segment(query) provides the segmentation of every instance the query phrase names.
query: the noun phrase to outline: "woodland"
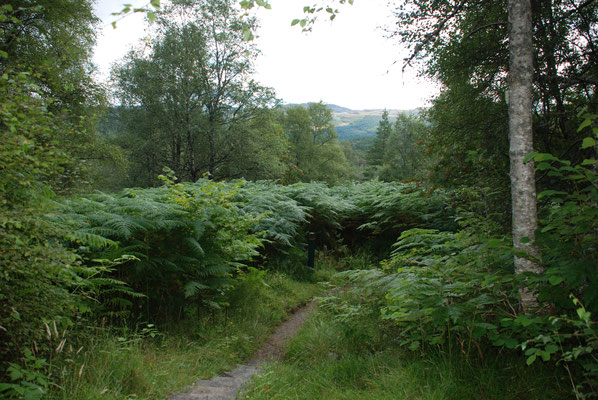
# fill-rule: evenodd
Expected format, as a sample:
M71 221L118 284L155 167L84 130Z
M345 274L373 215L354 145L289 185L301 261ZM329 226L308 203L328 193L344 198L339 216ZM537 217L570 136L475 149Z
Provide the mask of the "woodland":
M254 80L254 64L258 50L252 38L259 26L249 9L277 7L277 0L175 0L165 4L152 0L146 8L114 10L121 15L144 12L151 30L151 41L133 49L113 67L109 88L94 81L91 54L99 22L89 0L7 0L0 8L0 395L4 399L161 399L199 378L209 378L247 360L265 338L292 310L318 296L319 308L287 348L284 360L270 365L252 381L242 398L255 399L468 399L590 399L598 397L598 2L594 0L409 0L389 2L397 22L387 35L412 50L405 62L439 83L442 89L428 109L392 116L385 111L372 140L339 141L331 110L324 102L284 106L274 91ZM310 5L290 25L309 31L319 19L338 19L353 0L333 0ZM306 265L309 233L314 236L317 253L315 269Z

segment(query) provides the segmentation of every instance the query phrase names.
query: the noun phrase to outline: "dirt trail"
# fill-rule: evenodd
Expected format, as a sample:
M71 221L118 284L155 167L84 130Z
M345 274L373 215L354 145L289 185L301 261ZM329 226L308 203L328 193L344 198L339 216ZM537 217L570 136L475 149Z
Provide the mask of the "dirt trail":
M310 311L316 307L316 302L314 301L309 304L299 309L295 312L284 322L279 326L264 345L255 353L251 361L219 376L206 380L197 380L194 385L188 387L186 393L173 393L169 395L168 400L232 400L236 399L239 392L252 376L259 372L260 365L265 362L279 360L282 358L284 345L294 336L306 320Z

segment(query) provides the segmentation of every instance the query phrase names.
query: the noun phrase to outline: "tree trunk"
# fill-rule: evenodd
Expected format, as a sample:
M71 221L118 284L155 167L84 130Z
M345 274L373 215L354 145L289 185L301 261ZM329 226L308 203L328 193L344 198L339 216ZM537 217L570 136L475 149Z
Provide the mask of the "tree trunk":
M533 65L532 21L531 0L509 0L508 4L509 20L509 43L510 57L509 80L509 128L510 150L510 172L512 199L512 227L514 247L518 252L522 251L533 257L537 257L539 253L534 245L534 234L537 227L537 218L534 161L524 163L524 159L533 149L532 113ZM519 274L527 272L542 273L540 266L528 258L515 256L515 273ZM524 312L532 312L540 307L534 292L524 288L520 292L521 300L521 307ZM528 243L522 238L530 238Z

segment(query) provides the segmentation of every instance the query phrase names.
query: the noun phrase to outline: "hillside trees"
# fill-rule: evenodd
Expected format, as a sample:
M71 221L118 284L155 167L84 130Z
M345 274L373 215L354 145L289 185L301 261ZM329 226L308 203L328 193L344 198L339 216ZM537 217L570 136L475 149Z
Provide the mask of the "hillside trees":
M384 152L386 148L387 141L392 131L392 127L391 123L389 119L389 114L387 110L384 110L382 117L380 121L376 130L376 136L371 146L368 150L367 155L367 161L370 166L378 166L382 165Z
M421 117L401 112L392 123L389 119L388 112L385 111L377 129L377 135L367 153L367 159L369 167L368 174L372 177L377 177L386 181L410 179L415 177L417 172L423 167L423 155L421 143L427 130L427 125Z
M283 119L283 127L290 143L293 156L293 163L301 172L300 179L308 182L313 181L324 181L330 183L336 183L346 179L351 175L350 166L346 158L343 148L337 138L337 134L332 123L332 113L326 105L321 103L310 103L307 108L300 106L293 106L286 109Z
M252 167L251 177L272 178L283 169L279 161L286 149L284 139L271 114L264 110L276 102L271 90L261 86L252 79L252 63L257 53L254 45L243 40L245 25L255 26L254 20L240 20L231 0L194 2L176 2L165 11L149 53L131 52L124 63L114 71L121 103L121 115L127 127L127 136L121 140L132 152L135 165L133 181L137 184L155 185L157 172L166 164L183 180L195 181L205 173L219 179L241 176L245 173L233 164L240 159Z
M423 167L423 157L421 144L427 129L426 123L420 117L403 113L400 113L397 117L393 124L393 129L388 139L382 167L379 173L381 179L385 180L406 179L414 178L419 170Z

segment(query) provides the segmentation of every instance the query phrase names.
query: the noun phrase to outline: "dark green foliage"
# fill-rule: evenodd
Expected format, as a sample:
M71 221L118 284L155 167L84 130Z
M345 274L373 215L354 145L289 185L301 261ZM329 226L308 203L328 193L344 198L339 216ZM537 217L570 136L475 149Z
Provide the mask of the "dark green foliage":
M369 290L374 290L385 295L387 304L382 308L383 318L395 321L400 328L396 333L399 344L415 350L424 345L452 344L465 341L470 346L487 334L488 330L496 331L498 315L512 315L515 311L510 304L516 304L512 289L508 289L513 279L512 270L510 266L511 252L497 246L498 242L480 241L480 237L471 232L463 231L452 233L417 228L403 232L393 249L390 259L382 263L382 270L349 271L341 274ZM513 340L513 347L519 342ZM467 347L468 353L473 348Z
M380 179L388 181L397 180L406 180L413 179L420 174L417 173L424 169L423 141L429 128L425 120L418 116L403 113L398 115L393 124L389 135L387 139L382 161L381 166L378 172Z
M288 196L283 187L270 181L260 181L254 183L244 184L238 192L236 197L242 202L240 206L244 213L261 217L253 231L262 232L264 240L264 247L261 252L262 256L269 261L276 261L287 265L289 270L296 270L301 261L297 259L303 256L302 247L304 240L305 226L307 222L309 208Z
M249 399L373 399L378 400L437 399L470 399L517 400L523 397L527 399L564 399L570 388L566 375L547 366L538 364L528 367L516 355L493 351L486 352L483 358L476 354L464 358L459 348L452 354L430 349L424 354L405 351L393 340L397 330L389 321L380 321L377 306L383 299L375 287L366 290L361 286L326 294L320 298L318 309L288 346L285 360L268 365L263 373L255 377L243 397Z
M295 257L305 257L304 248L307 232L315 232L318 249L337 249L343 244L353 248L371 245L384 252L403 230L418 226L446 229L455 229L450 203L454 201L449 193L439 190L428 192L414 184L386 183L375 181L359 184L348 184L330 187L322 183L301 183L285 186L266 181L254 182L245 182L239 187L235 198L241 201L240 208L254 216L264 214L254 231L262 231L266 240L264 255L270 259L274 258L291 260L296 265L305 263Z
M569 191L547 190L538 196L545 205L536 243L541 247L544 272L540 275L514 276L509 238L497 236L495 226L476 216L483 215L488 191L479 191L480 198L466 207L461 196L458 217L463 229L456 233L417 228L403 232L393 249L390 259L382 263L382 270L349 271L342 274L366 290L382 292L387 302L382 308L384 318L395 321L400 329L395 335L400 344L412 350L434 346L453 352L457 343L464 355L487 352L490 345L519 350L524 354L528 365L540 359L545 362L551 361L563 366L570 377L576 398L592 398L596 393L595 381L598 374L596 351L598 340L596 315L596 254L597 200L595 163L596 128L592 128L596 115L587 115L579 130L592 127L591 134L582 141L582 150L592 150L591 156L578 165L545 153L533 153L528 158L535 158L538 171L545 171L555 179L562 179L561 186L569 187ZM530 286L544 306L542 312L532 315L523 314L518 308L518 289Z
M0 310L0 351L3 355L0 364L0 376L4 377L7 362L19 362L27 349L37 344L34 352L44 355L52 346L45 333L44 322L55 321L61 330L71 324L72 313L76 311L78 297L69 291L75 279L73 269L77 263L76 256L59 244L64 232L44 219L41 215L55 211L51 201L54 195L52 189L61 190L77 177L79 170L68 151L63 148L61 139L76 134L71 125L53 117L40 97L30 95L39 88L32 82L30 74L6 72L0 78L0 196L0 302L4 305Z
M65 202L64 221L73 231L72 238L78 252L92 263L102 260L121 260L107 272L107 277L124 282L135 292L145 295L140 299L112 291L100 293L100 309L94 311L96 316L106 312L113 316L124 315L125 319L175 319L184 317L185 304L193 304L200 308L218 307L219 298L231 287L234 271L257 254L256 250L261 244L258 233L251 234L260 218L241 212L236 202L232 201L235 187L230 191L224 185L205 180L192 184L175 184L165 177L170 186L154 189L126 190L116 195L101 194L89 195Z
M423 168L423 141L429 129L427 122L421 117L414 114L404 113L398 114L395 120L391 122L387 111L384 111L376 131L377 135L367 153L368 168L365 175L371 178L376 177L385 181L414 179Z
M307 107L299 106L293 106L285 108L282 118L282 125L290 144L290 170L287 178L282 180L286 183L294 183L299 181L310 182L321 181L334 184L345 181L352 176L350 167L332 122L333 118L331 111L323 102L318 103L309 103Z
M350 143L354 150L356 150L360 152L361 153L366 153L367 151L373 143L374 139L373 137L369 137L365 138L343 139L340 141Z
M95 40L94 26L99 20L93 15L92 3L86 0L10 0L3 2L0 21L0 72L5 73L12 70L18 70L31 73L31 81L37 84L42 98L54 100L48 108L52 111L67 111L75 116L86 114L88 104L96 104L101 97L101 92L93 82L90 74L91 68L89 61Z
M414 184L390 183L372 181L359 184L354 183L330 187L322 183L302 183L286 186L278 185L266 182L248 183L239 190L239 194L243 196L244 208L271 211L276 213L259 224L265 228L268 238L275 238L278 234L282 240L275 240L277 246L286 245L287 240L294 234L294 246L302 244L308 231L315 232L319 248L327 247L333 249L343 244L353 248L371 244L382 252L387 252L390 245L403 230L418 226L450 230L456 228L450 203L455 201L450 192L440 190L428 191Z
M156 178L163 166L168 166L184 181L195 182L207 172L213 178L277 179L283 172L282 158L286 150L286 141L270 108L277 103L272 90L259 85L254 79L252 65L257 55L255 45L244 40L243 31L255 27L255 20L241 18L233 0L191 2L179 1L168 6L161 14L160 22L152 38L149 52L131 51L121 65L114 69L113 75L118 86L119 114L125 129L116 132L117 142L131 153L130 184L136 186L155 186L159 183Z
M507 86L508 56L507 2L478 0L431 2L413 0L397 6L397 27L395 34L415 52L412 60L422 61L424 73L438 80L443 86L442 92L434 101L428 115L431 125L430 133L424 141L429 158L427 162L429 177L434 183L449 187L466 186L479 186L499 189L504 199L494 205L508 217L500 221L508 229L509 201L507 115L508 93ZM534 40L534 148L538 151L566 157L578 164L585 157L576 144L581 139L577 132L576 114L584 107L596 110L596 80L587 76L595 76L597 5L593 1L573 3L561 0L532 1ZM537 183L539 188L557 189L560 182L547 175L540 175ZM583 43L576 44L576 38L586 38Z
M553 315L525 315L518 310L518 288L526 284L523 279L514 276L512 269L512 251L507 240L486 237L471 229L453 233L420 229L413 229L403 233L395 245L390 259L382 263L382 269L346 271L338 275L349 279L364 299L370 297L370 304L378 302L382 320L394 321L398 329L390 334L399 345L424 355L438 349L451 355L456 354L468 360L487 357L495 352L497 347L522 353L528 365L539 359L564 366L573 384L575 393L580 398L591 398L595 393L596 364L595 351L598 340L596 324L591 317L592 313L574 297L574 311L568 306L552 310ZM344 301L334 308L353 323L360 319L357 308ZM552 274L531 278L536 284L549 281L554 287L559 285ZM551 290L544 285L541 290Z
M509 180L504 171L508 170L508 136L503 133L508 131L507 107L504 102L495 102L488 98L481 96L475 88L468 84L464 83L442 94L434 101L434 105L428 115L431 123L428 135L424 137L428 160L428 179L432 182L446 187L471 186L498 186L508 199ZM476 99L465 106L456 102L455 97L462 101Z
M383 162L384 154L387 148L387 143L392 131L392 125L389 119L389 114L387 110L384 110L382 117L378 124L376 131L376 136L371 146L368 150L367 156L368 164L371 166L381 166Z

